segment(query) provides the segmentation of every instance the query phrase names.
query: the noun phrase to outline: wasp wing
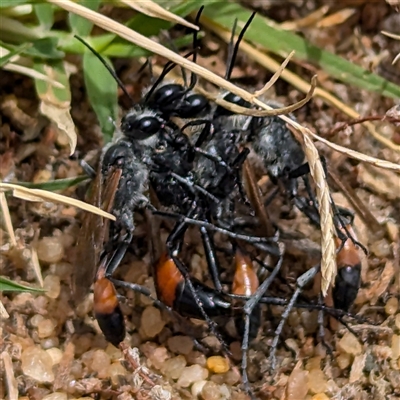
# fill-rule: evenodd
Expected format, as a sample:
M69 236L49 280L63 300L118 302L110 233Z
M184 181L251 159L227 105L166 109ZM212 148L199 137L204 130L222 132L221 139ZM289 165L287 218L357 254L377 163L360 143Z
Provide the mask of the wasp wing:
M72 282L72 287L74 295L74 301L77 304L83 300L93 282L99 263L100 257L108 232L109 220L97 215L90 213L85 213L82 219L82 223L78 238L74 272ZM99 166L96 176L89 190L87 201L92 204L110 213L113 206L115 194L117 190L122 171L120 168L112 168L107 174L105 180Z

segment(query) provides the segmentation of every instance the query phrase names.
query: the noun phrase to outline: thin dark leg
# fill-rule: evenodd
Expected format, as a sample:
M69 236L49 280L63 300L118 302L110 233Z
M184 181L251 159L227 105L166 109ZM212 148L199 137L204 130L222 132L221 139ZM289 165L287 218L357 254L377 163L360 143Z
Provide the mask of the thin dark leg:
M264 295L275 278L279 271L282 265L283 260L284 248L283 244L279 243L280 256L276 266L267 279L266 278L257 290L247 301L244 306L245 323L244 332L242 343L242 364L241 366L243 379L243 383L247 392L251 391L250 386L248 379L247 372L247 355L249 344L250 326L251 316L254 309L258 304L260 300Z
M212 238L204 227L200 227L200 231L207 262L208 268L211 274L215 288L218 292L222 292L222 286L219 278L220 268L218 264L218 260L216 254L214 243Z
M183 236L179 236L184 233L183 228L175 231L172 238L168 238L167 242L167 246L169 254L185 280L185 284L187 284L192 295L204 319L207 323L212 333L219 341L223 349L224 353L230 356L231 354L228 348L223 339L222 335L218 332L217 325L214 321L213 322L205 311L194 287L191 281L187 267L183 263L176 255L181 245L181 241L183 240ZM175 244L172 240L176 241Z
M307 271L298 278L296 283L297 287L290 300L282 316L279 324L275 332L275 335L272 343L270 357L269 357L272 369L275 369L276 360L275 355L278 343L285 323L289 315L295 304L298 297L303 290L303 289L315 276L320 269L320 264Z
M279 256L280 254L276 247L277 237L270 238L251 236L232 232L227 229L221 228L209 222L186 217L181 214L171 212L167 212L155 210L152 214L172 219L177 219L189 225L193 225L203 227L211 231L219 232L227 236L237 240L241 240L252 244L256 247L264 251L272 253L272 255Z
M80 160L80 165L86 174L92 179L94 179L96 176L97 175L95 170L84 160Z

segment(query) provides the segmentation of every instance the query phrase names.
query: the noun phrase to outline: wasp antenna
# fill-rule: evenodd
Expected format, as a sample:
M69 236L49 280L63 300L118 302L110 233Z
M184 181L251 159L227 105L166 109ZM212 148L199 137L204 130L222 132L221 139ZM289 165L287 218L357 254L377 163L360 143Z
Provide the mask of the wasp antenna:
M115 72L100 54L84 40L80 37L76 35L74 35L74 37L87 47L99 60L108 71L117 83L127 97L134 103L134 101L125 87L123 83L116 74Z
M239 47L240 44L243 39L244 35L249 27L254 18L257 12L253 12L243 28L239 34L238 39L236 42L234 47L232 49L233 39L234 39L237 22L237 18L235 21L234 26L232 32L231 40L229 45L228 60L227 64L228 66L224 77L227 81L231 76L232 72L237 55Z
M193 57L193 62L196 63L197 59L197 52L199 48L198 41L198 31L195 30L193 34L193 52L194 50ZM193 89L197 82L197 76L192 71L191 76L191 78L189 88L189 90ZM196 16L195 21L195 25L199 25L200 18L204 9L204 6L201 6Z
M171 61L170 61L165 64L165 65L160 75L151 88L147 93L144 100L144 103L147 103L150 98L156 89L168 73L177 66L177 64ZM184 55L184 59L190 57L193 53L193 51L191 51Z

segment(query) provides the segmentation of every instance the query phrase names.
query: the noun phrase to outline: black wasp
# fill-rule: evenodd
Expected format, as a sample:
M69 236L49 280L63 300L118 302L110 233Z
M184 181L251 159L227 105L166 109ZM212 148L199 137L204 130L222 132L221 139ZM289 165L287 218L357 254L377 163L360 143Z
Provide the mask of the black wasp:
M85 216L79 237L74 281L75 301L79 302L92 282L95 281L94 297L96 318L108 341L117 345L124 338L125 330L114 287L109 279L120 263L132 239L135 226L135 211L151 205L146 195L149 179L149 170L154 150L158 145L161 135L171 131L168 118L173 115L185 117L193 117L207 106L200 96L192 93L190 87L186 88L181 85L173 84L159 86L160 79L147 94L142 102L131 109L122 119L120 128L121 134L119 139L104 150L91 190L89 201L94 204L111 212L116 217L116 221L104 221L102 218L90 215ZM119 79L97 52L81 39L77 38L95 54L116 80L124 92L129 95ZM171 68L170 62L164 67L163 77L169 72ZM194 44L197 40L196 32L194 33Z

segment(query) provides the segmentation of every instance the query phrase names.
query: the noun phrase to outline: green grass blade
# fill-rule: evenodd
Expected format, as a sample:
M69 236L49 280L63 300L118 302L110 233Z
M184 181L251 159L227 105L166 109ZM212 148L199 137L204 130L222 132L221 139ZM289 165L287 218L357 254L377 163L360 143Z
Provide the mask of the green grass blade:
M68 17L72 32L79 36L85 36L89 35L93 26L93 23L84 18L72 13L68 13ZM78 3L83 6L88 8L94 11L97 11L101 3L101 0L83 0Z
M10 60L12 58L16 55L17 55L27 50L27 48L31 47L33 45L30 43L25 43L27 44L23 44L20 46L16 47L12 50L6 55L0 58L0 67L1 67L7 64Z
M400 98L400 86L397 85L350 62L339 56L312 45L303 38L291 32L280 30L271 26L267 19L258 15L256 16L246 34L245 39L268 50L285 58L292 50L295 50L294 58L300 60L309 62L314 64L339 81L370 91L377 92L384 96L395 98ZM239 26L247 21L251 13L237 3L219 2L205 7L204 14L211 20L229 30L231 30L236 18L239 22Z
M25 0L1 0L0 3L0 9L1 9L18 6L19 5L23 5L28 3L30 3Z
M18 185L29 188L35 189L39 189L51 191L62 191L69 188L81 183L91 179L86 175L82 176L78 176L73 178L58 179L53 181L39 183L23 182L18 182Z
M43 31L47 31L48 30L53 26L54 20L54 9L53 5L44 3L42 4L36 4L34 5L34 9L36 16Z
M158 35L161 30L166 30L172 27L174 24L170 22L150 17L143 14L138 14L125 24L125 25L145 36L149 37ZM184 1L176 5L169 7L172 1L155 1L159 4L173 13L182 17L185 17L192 12L196 12L203 5L213 4L217 0L190 0L188 1ZM118 36L117 35L108 48L104 50L105 54L112 55L117 55L119 50L121 50L120 44L126 45L126 41ZM137 50L133 50L131 55L124 55L134 57ZM145 52L144 56L148 56L149 54Z
M118 103L117 84L109 72L101 63L93 53L88 50L83 54L83 68L85 85L90 102L96 114L106 142L111 141L115 128L114 124L118 116ZM110 61L106 57L105 61L111 65Z
M11 280L7 278L0 276L0 292L23 292L40 293L44 293L45 291L44 289L36 288L24 285L14 282Z
M43 59L52 60L59 60L65 58L65 53L59 50L58 49L58 39L55 37L48 37L36 40L32 42L32 47L26 50L23 54L29 56Z

